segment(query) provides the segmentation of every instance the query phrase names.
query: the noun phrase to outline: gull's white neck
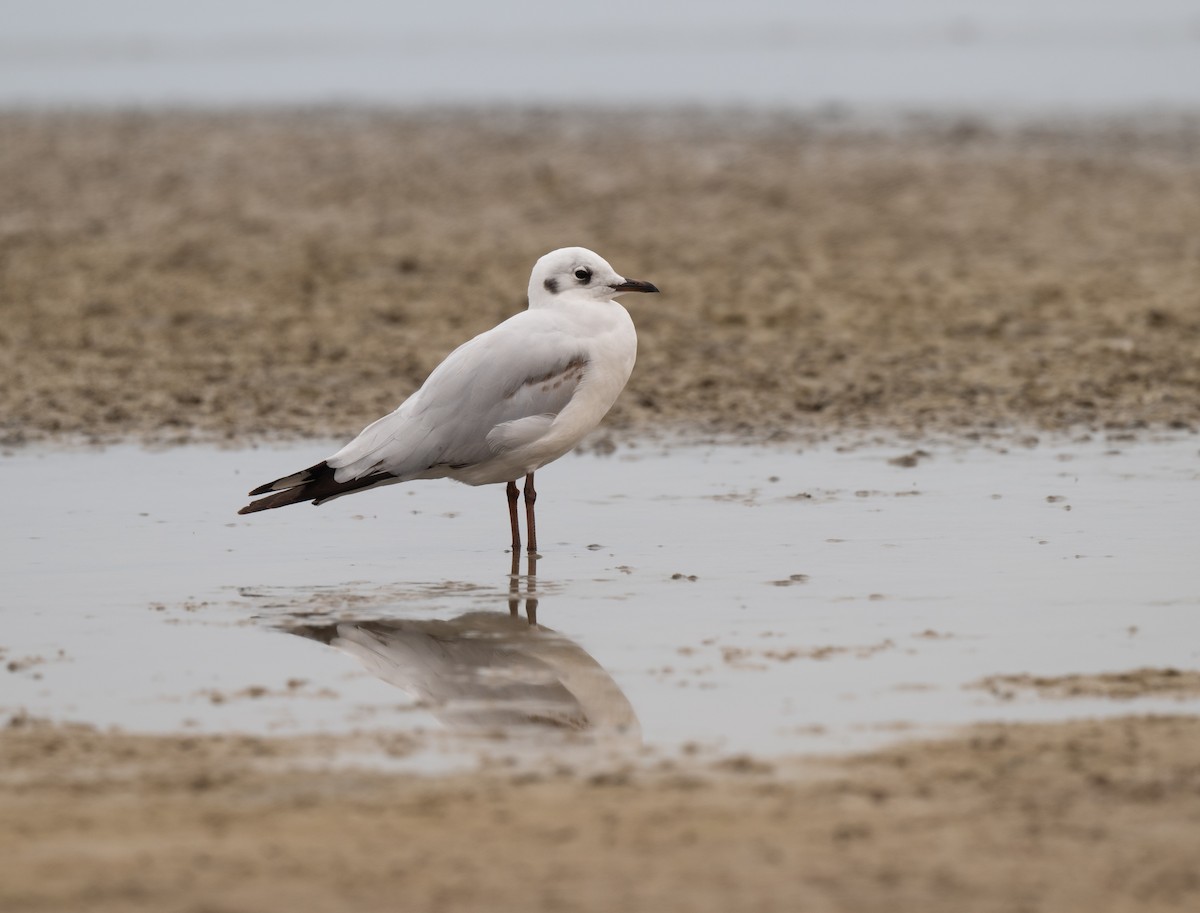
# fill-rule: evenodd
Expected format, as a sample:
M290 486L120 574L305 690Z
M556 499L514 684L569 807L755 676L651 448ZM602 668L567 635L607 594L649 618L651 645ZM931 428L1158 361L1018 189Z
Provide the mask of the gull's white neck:
M532 310L546 308L564 309L579 308L592 308L617 304L615 299L596 295L582 290L568 290L557 293L550 293L540 289L530 290L528 308Z

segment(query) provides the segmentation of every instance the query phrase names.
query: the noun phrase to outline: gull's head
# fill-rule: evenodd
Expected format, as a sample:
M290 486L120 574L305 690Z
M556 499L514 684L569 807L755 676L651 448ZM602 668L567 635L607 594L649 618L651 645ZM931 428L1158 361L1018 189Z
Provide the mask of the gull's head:
M649 282L627 279L616 272L606 260L588 249L576 247L554 250L540 258L533 268L529 288L529 302L531 307L562 302L610 300L627 292L658 292L657 288Z

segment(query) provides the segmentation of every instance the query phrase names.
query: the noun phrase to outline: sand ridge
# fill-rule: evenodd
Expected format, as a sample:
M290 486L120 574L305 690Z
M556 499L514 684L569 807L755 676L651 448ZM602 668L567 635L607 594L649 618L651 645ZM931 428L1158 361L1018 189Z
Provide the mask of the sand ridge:
M1119 672L1033 676L1028 674L988 676L974 685L1002 699L1011 700L1019 694L1031 692L1050 699L1075 698L1100 698L1124 700L1148 696L1171 697L1182 700L1200 695L1200 669L1143 668Z

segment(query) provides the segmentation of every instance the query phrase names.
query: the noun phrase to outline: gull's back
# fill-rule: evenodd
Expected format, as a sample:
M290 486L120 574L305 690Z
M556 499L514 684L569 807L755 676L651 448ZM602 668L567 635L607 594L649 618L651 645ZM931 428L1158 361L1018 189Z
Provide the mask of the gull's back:
M498 450L511 449L528 439L495 446L505 436L492 434L496 429L529 418L543 418L547 427L564 411L577 392L596 354L585 324L568 312L541 309L523 311L455 349L396 411L376 421L326 462L350 479L383 470L402 479L449 476L495 459Z

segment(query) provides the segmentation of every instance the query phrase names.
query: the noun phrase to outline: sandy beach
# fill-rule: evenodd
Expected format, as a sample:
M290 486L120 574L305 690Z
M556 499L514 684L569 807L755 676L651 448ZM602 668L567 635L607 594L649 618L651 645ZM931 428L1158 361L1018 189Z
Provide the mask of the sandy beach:
M617 441L664 434L751 442L873 436L1034 441L1042 433L1122 439L1200 429L1200 119L1186 117L995 124L963 119L901 118L887 124L838 118L677 112L423 112L319 109L230 113L0 113L0 441L7 449L116 441L249 444L352 433L401 401L455 345L523 307L530 266L546 250L576 244L594 248L628 276L655 282L663 294L629 302L641 346L633 379L603 428ZM27 911L514 910L1185 911L1200 905L1200 721L1138 712L1139 695L1196 695L1195 670L1127 669L1104 676L991 678L978 687L1001 697L1015 691L1131 701L1127 715L1103 721L984 725L952 737L827 760L739 757L582 772L565 769L426 777L327 764L340 747L334 737L149 736L14 717L0 733L0 909Z

